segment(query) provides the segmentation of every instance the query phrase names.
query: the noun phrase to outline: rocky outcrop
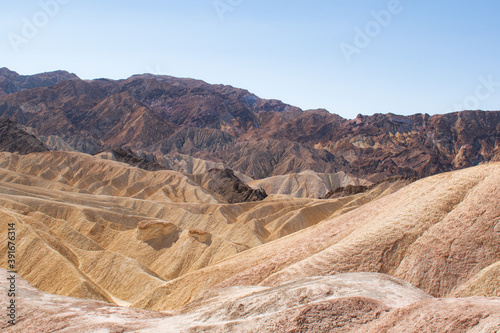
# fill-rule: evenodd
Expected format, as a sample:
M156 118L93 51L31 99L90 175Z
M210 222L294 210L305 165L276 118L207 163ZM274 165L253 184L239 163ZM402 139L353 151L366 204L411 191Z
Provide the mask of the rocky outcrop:
M178 227L174 224L170 222L162 221L153 221L145 220L147 221L142 221L138 223L136 231L137 239L144 241L148 241L154 239L160 239L165 237L177 231L178 231Z
M134 154L130 149L122 148L117 148L113 149L107 149L103 151L96 154L96 156L103 159L107 159L125 163L145 170L150 171L166 170L167 168L162 166L154 160L149 160L145 158L142 158Z
M0 118L0 151L12 152L16 152L20 154L29 154L35 152L41 152L50 151L47 147L34 136L29 134L20 126L16 123L7 119Z
M344 187L342 186L338 187L331 191L321 198L323 199L331 199L363 193L385 183L392 183L396 182L401 183L405 186L419 179L416 178L409 178L401 176L393 176L395 177L390 177L382 180L370 185L348 185Z
M228 203L236 203L258 201L264 200L267 196L266 192L262 189L254 189L250 187L237 177L231 169L211 169L205 174L190 176L193 180L211 192L219 196Z
M211 239L212 235L208 232L202 230L196 229L190 229L188 232L190 237L191 237L197 240L198 242L203 243L207 243L211 241Z

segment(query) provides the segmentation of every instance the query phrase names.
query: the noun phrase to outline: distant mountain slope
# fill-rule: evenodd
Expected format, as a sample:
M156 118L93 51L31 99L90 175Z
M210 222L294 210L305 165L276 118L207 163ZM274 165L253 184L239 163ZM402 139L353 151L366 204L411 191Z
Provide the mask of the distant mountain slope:
M125 80L116 81L104 79L84 81L67 74L56 72L27 77L41 84L18 84L19 89L4 89L6 95L0 97L0 115L34 129L42 137L50 137L56 146L64 147L68 145L79 151L93 154L108 148L125 148L163 155L180 154L224 164L232 169L256 179L310 170L320 173L344 172L373 181L396 175L408 177L421 177L477 165L484 162L500 160L500 111L466 111L440 115L417 114L412 116L384 115L362 116L349 120L321 109L304 111L276 100L261 99L245 90L223 85L211 85L199 80L149 75L137 75ZM2 68L4 82L19 81L19 75Z
M21 91L23 90L48 86L67 80L79 79L75 74L69 73L65 71L58 71L33 75L21 75L4 67L5 68L0 68L0 96Z

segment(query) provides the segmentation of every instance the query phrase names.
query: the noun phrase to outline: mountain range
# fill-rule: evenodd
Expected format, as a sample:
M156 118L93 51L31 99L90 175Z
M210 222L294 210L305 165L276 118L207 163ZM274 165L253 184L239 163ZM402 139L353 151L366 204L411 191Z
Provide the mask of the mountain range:
M199 80L144 74L117 81L107 79L81 80L73 74L61 71L30 76L21 76L3 67L0 71L0 117L7 118L23 126L48 146L56 150L73 150L95 155L105 149L126 148L141 157L154 162L178 154L219 163L255 179L259 179L310 170L321 173L345 172L369 180L377 181L389 176L424 177L500 159L500 111L466 111L440 115L417 114L410 116L400 116L392 114L358 115L354 120L346 119L325 110L303 110L276 100L261 99L245 90L222 85L211 85Z

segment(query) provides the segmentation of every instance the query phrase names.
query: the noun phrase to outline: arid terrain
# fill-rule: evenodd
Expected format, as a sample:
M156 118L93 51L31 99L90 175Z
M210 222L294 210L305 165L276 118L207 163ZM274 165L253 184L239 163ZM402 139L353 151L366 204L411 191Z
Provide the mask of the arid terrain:
M0 79L0 252L7 253L8 224L16 225L17 323L14 327L1 320L0 327L7 332L439 332L500 332L500 112L468 111L433 116L361 115L351 121L323 110L304 111L276 100L263 100L244 90L187 79L147 75L116 81L102 79L86 81L64 71L25 77L1 68ZM1 278L0 304L7 304L8 280ZM0 256L0 275L7 276L8 256Z
M365 179L377 181L389 176L422 177L472 166L484 162L500 160L499 136L500 112L469 111L430 116L424 113L410 116L400 116L393 114L358 115L354 120L346 119L325 110L303 110L276 100L264 100L245 90L223 85L211 85L199 80L174 78L169 76L137 75L125 80L82 80L72 74L62 71L31 76L22 76L3 67L0 71L0 117L7 118L23 126L48 146L58 150L75 150L93 155L109 148L127 148L147 159L157 162L178 160L180 155L223 164L235 171L257 179L311 170L320 173L336 173L342 171Z

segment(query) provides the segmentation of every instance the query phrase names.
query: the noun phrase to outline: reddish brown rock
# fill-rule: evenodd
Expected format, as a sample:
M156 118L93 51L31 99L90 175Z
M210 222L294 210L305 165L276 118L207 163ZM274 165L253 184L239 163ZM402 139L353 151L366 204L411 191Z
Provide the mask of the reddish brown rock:
M180 153L227 164L231 168L254 178L259 178L311 170L323 173L345 172L374 181L390 176L423 177L499 159L500 112L468 111L438 115L418 114L410 116L400 116L392 114L359 115L356 119L348 120L321 109L305 111L278 101L261 99L245 90L223 85L211 85L202 81L164 76L141 75L118 81L104 80L83 81L66 74L44 74L29 77L46 83L24 85L22 89L12 86L17 74L3 69L4 96L0 97L0 115L34 129L42 136L54 136L80 152L95 153L109 147L126 147L151 153L172 154Z
M0 151L12 152L12 153L16 152L22 154L27 154L35 152L42 152L49 151L48 147L47 147L35 137L27 133L21 126L14 122L7 119L0 118Z
M233 171L229 169L210 169L206 174L194 175L191 178L206 189L220 197L225 201L229 203L236 203L258 201L264 200L267 196L266 192L263 190L251 188L235 175Z

